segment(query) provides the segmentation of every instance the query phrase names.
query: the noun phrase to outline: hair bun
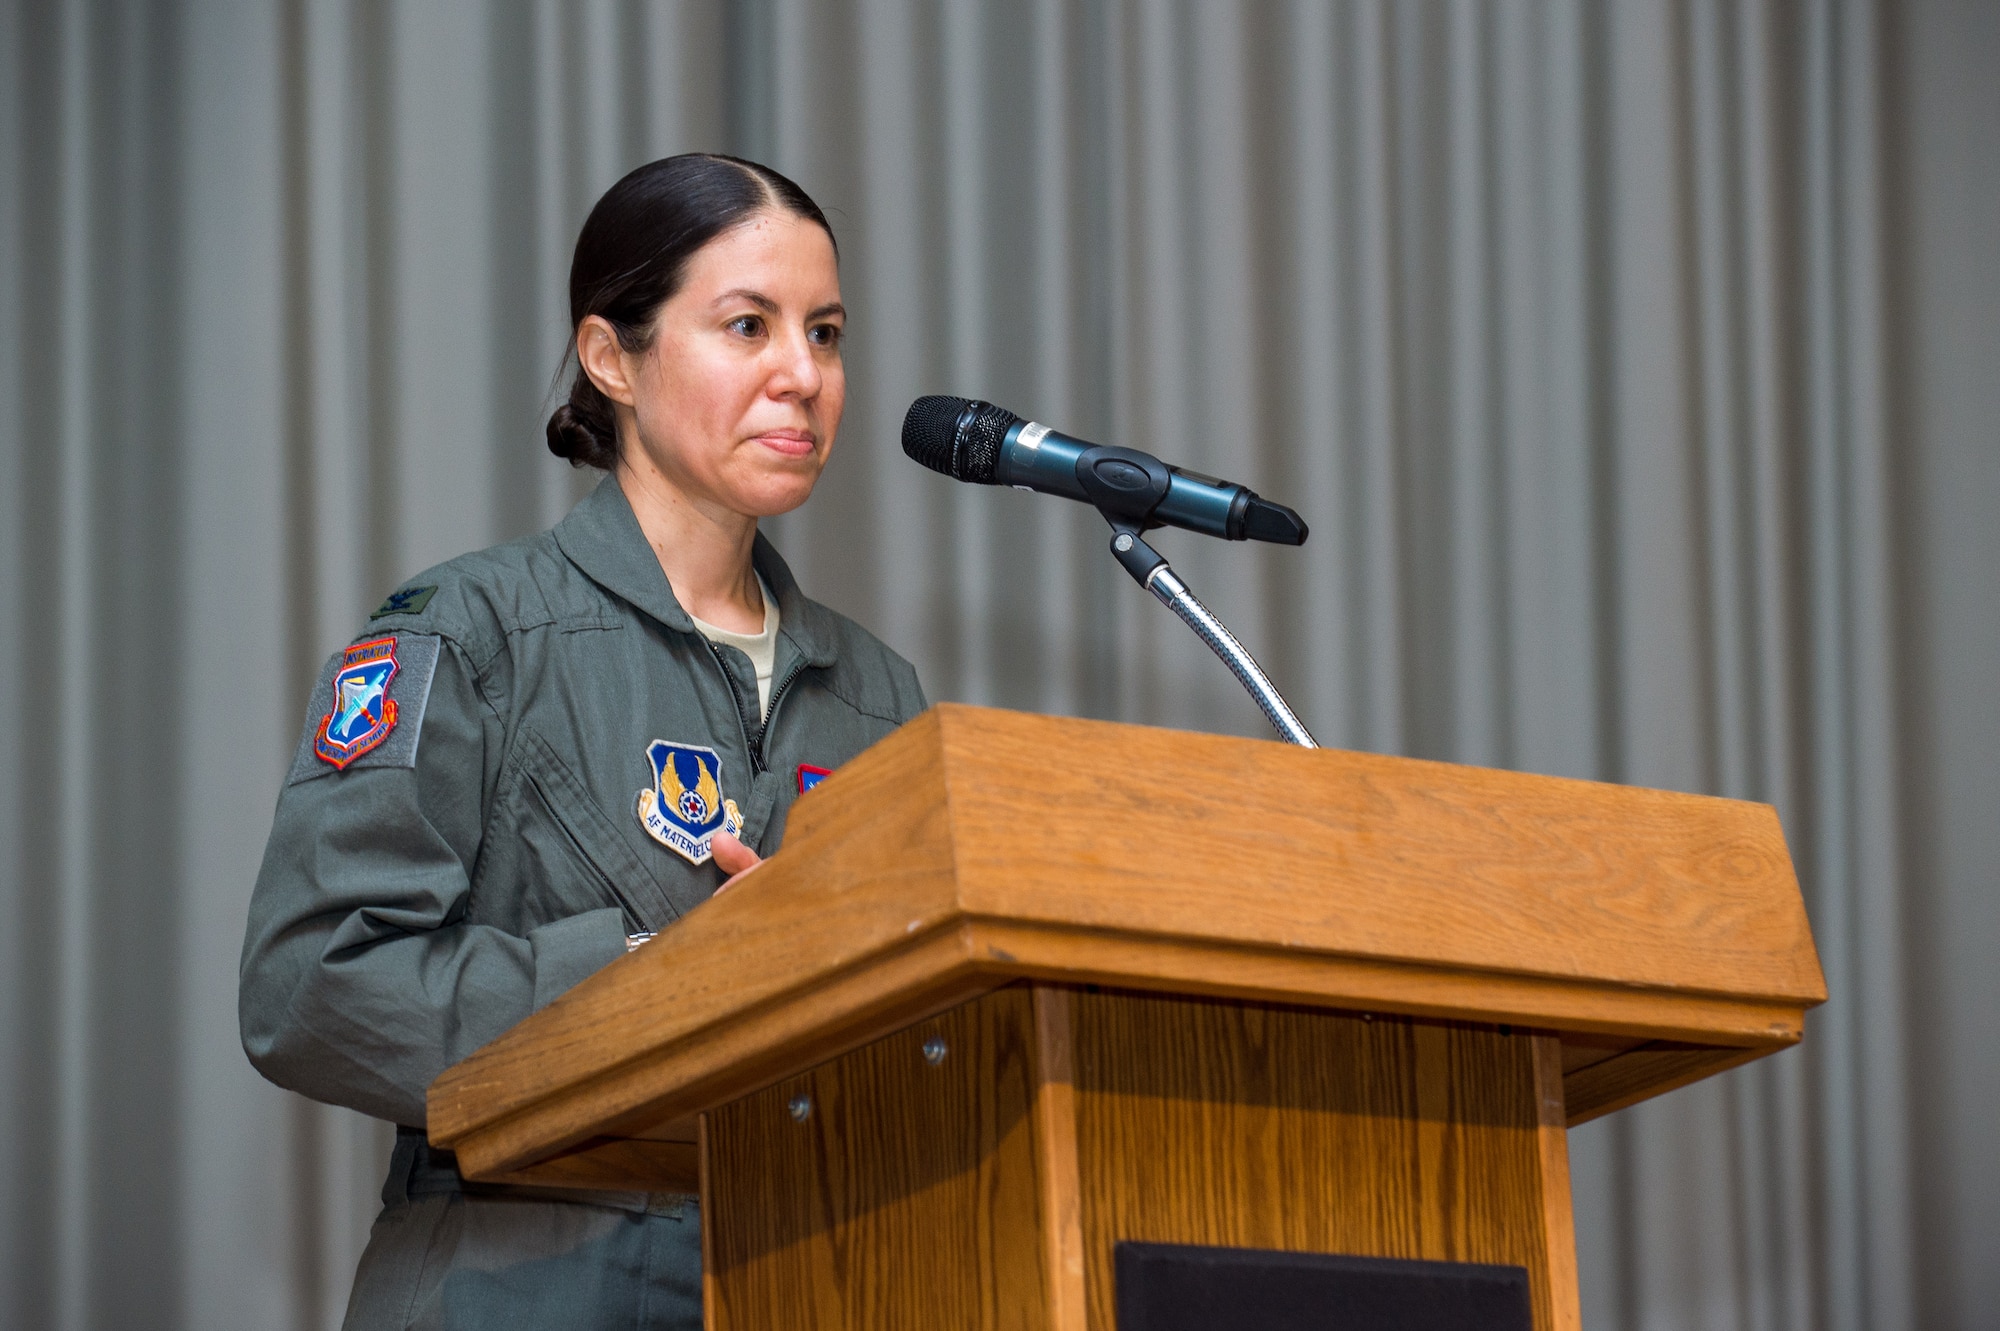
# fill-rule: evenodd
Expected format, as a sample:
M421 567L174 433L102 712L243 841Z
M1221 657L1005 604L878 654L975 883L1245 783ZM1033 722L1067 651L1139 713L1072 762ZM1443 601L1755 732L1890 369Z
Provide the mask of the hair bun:
M557 457L567 460L574 466L588 466L610 471L616 464L618 453L615 430L607 402L579 368L570 401L560 405L548 420L545 433L549 450ZM578 397L597 399L579 403Z

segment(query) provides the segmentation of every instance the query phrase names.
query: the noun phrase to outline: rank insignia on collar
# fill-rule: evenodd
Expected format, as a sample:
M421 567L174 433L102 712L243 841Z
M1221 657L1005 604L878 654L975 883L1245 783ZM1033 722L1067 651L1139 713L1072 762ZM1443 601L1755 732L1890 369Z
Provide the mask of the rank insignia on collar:
M638 793L637 812L640 823L653 838L698 866L710 860L712 836L720 829L740 837L743 823L736 803L722 796L720 786L720 758L712 748L655 739L647 746L646 755L654 775L654 785Z
M314 740L314 753L319 759L341 770L385 741L398 722L397 703L387 697L387 689L398 668L395 637L386 637L352 645L344 650L340 667L333 676L331 710L320 722Z
M815 787L828 776L832 770L812 765L802 764L797 768L797 784L798 794L803 795Z

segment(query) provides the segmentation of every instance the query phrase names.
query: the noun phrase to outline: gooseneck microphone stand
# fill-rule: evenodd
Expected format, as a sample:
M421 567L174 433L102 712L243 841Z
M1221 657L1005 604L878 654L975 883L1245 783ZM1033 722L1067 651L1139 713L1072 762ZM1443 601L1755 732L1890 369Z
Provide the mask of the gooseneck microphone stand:
M1121 566L1139 583L1176 614L1201 638L1232 672L1284 740L1306 748L1318 748L1317 743L1261 667L1224 624L1191 591L1161 555L1144 540L1139 527L1106 513L1114 533L1110 549Z
M1055 432L987 402L942 395L919 397L906 414L902 432L903 451L919 463L957 480L981 484L1005 484L1091 503L1113 528L1112 553L1131 576L1177 614L1229 668L1285 741L1311 749L1319 746L1254 658L1142 537L1147 529L1172 524L1232 540L1254 539L1298 546L1306 539L1307 527L1296 513L1243 487L1173 468L1147 453L1120 447L1093 445Z

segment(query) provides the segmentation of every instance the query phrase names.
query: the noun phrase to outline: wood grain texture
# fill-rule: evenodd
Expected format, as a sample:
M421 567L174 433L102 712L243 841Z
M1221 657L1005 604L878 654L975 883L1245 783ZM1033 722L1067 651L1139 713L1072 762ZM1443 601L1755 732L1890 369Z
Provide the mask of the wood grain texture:
M541 1158L553 1142L561 1150L587 1135L649 1136L659 1123L732 1101L803 1066L813 1065L996 987L1005 980L964 963L967 942L953 933L924 938L910 951L886 957L873 969L856 969L828 979L816 1003L771 1004L737 1015L719 1030L707 1030L639 1054L619 1057L602 1071L592 1066L589 1050L549 1051L578 1074L570 1085L543 1094L514 1114L455 1137L461 1167L472 1178ZM622 1041L599 1040L598 1049Z
M1252 949L1210 939L1121 938L1100 932L982 921L966 925L965 939L989 966L1003 967L1009 976L1216 996L1536 1026L1583 1034L1632 1036L1635 1044L1648 1039L1676 1039L1773 1048L1798 1041L1803 1028L1802 1007L1794 1003L1631 988L1276 950Z
M475 1178L519 1170L592 1139L653 1135L656 1124L708 1110L1022 977L1523 1025L1562 1034L1715 1048L1717 1066L1791 1044L1825 990L1781 834L1767 806L1247 740L941 705L851 762L794 807L786 847L733 892L710 902L441 1076L430 1092L429 1133ZM1614 1051L1569 1090L1573 1116L1676 1083L1696 1065Z
M1078 1149L1090 1324L1094 1331L1115 1331L1112 1249L1127 1240L1513 1264L1527 1268L1537 1328L1563 1326L1557 1311L1575 1303L1573 1268L1552 1267L1533 1037L1438 1023L1363 1018L1245 1004L1104 993L1078 995L1075 1012L1075 1077Z
M1088 1320L1076 1131L1074 1076L1074 1004L1071 990L1058 986L1032 986L1035 1044L1037 1155L1044 1271L1049 1302L1046 1325L1049 1331L1086 1331Z
M1034 1011L1029 991L1015 986L956 1009L707 1115L710 1184L704 1221L711 1234L708 1325L716 1331L776 1327L1017 1329L1044 1327L1050 1303L1044 1280L1035 1118ZM944 1040L946 1055L934 1065L921 1050L932 1036ZM810 1113L800 1122L788 1106L800 1094L809 1097Z
M1642 1044L1614 1058L1592 1064L1565 1076L1565 1093L1571 1127L1654 1096L1751 1061L1769 1051L1761 1049L1713 1048L1670 1042Z
M1553 1331L1581 1331L1581 1317L1573 1215L1573 1197L1567 1150L1568 1113L1564 1093L1563 1048L1554 1036L1532 1035L1531 1042L1537 1104L1537 1130L1543 1201L1544 1238L1552 1293L1550 1314Z
M703 1117L705 1285L710 1331L799 1326L841 1329L954 1327L1113 1331L1113 1247L1124 1239L1518 1264L1528 1269L1537 1328L1576 1331L1577 1303L1558 1043L1551 1037L1447 1023L1353 1017L1289 1007L1017 985L992 993ZM935 1063L921 1051L936 1036L947 1052ZM802 1094L811 1107L802 1120L789 1107Z
M715 1309L719 1306L720 1297L715 1276L717 1268L714 1241L714 1228L707 1215L718 1181L712 1166L711 1134L708 1114L698 1115L698 1162L703 1219L700 1238L704 1331L716 1331L717 1323Z
M1647 1042L1637 1038L1625 1036L1593 1035L1571 1031L1561 1036L1561 1067L1564 1076L1615 1057Z
M1821 1001L1825 990L1782 833L1768 805L1367 754L1301 749L1271 742L957 707L938 709L960 894L967 911L982 917L1099 928L1121 935L1187 936L1452 968L1580 978L1693 992Z

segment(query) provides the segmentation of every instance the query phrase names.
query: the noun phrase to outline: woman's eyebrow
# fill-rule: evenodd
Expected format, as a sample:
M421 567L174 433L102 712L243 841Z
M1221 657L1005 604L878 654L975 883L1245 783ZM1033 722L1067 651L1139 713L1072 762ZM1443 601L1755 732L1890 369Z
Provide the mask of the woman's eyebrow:
M716 298L714 305L721 306L733 300L741 300L752 304L770 315L780 314L780 305L763 293L742 287L724 292ZM808 322L836 315L846 318L845 306L837 301L818 306L805 316Z
M746 301L771 314L778 314L780 309L778 303L762 293L748 289L739 288L727 291L718 296L713 303L719 306L738 299Z

